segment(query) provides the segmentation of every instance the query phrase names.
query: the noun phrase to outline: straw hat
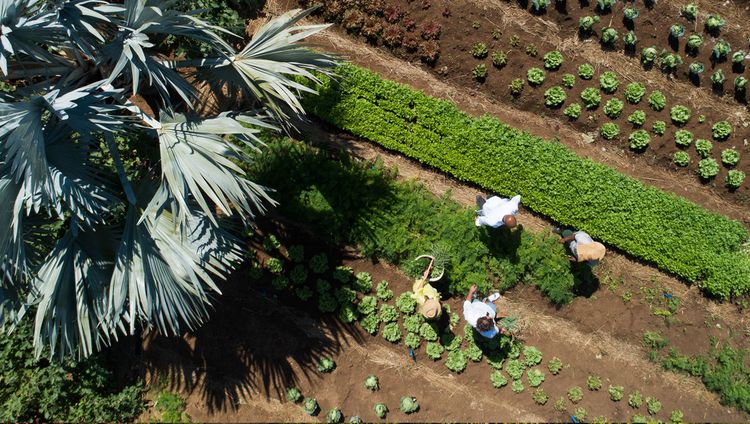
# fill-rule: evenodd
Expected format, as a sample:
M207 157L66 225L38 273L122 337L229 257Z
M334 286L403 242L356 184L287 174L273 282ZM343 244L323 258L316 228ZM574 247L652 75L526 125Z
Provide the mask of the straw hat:
M423 316L427 319L432 319L437 317L441 315L441 307L440 302L434 299L427 299L424 303L421 308L421 312Z
M605 246L598 242L591 242L593 243L579 244L576 247L577 257L579 262L588 261L596 261L600 260L605 256L606 250Z

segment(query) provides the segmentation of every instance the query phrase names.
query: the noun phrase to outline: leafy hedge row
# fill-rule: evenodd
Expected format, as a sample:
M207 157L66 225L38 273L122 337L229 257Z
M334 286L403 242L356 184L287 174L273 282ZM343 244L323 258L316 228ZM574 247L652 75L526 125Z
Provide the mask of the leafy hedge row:
M675 195L647 186L608 167L580 157L559 143L545 140L508 126L489 116L474 118L460 111L450 102L432 98L409 87L384 80L370 71L350 65L339 67L337 81L326 78L318 96L306 98L306 110L334 125L448 173L461 180L470 181L495 192L506 195L521 194L524 205L561 223L583 229L595 237L630 254L654 263L659 267L700 285L706 293L723 299L750 292L750 258L739 251L749 234L740 223L710 212Z

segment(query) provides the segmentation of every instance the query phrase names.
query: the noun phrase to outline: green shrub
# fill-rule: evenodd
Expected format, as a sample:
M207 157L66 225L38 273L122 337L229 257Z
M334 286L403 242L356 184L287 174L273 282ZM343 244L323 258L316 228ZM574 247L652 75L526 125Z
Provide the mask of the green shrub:
M675 132L675 141L678 146L684 147L688 147L692 144L693 140L693 134L687 130L682 129Z
M616 98L612 98L605 103L603 110L605 115L611 119L617 119L620 115L623 109L624 103L620 100Z
M726 177L725 183L727 187L731 189L735 189L741 186L746 176L745 172L737 170L729 170Z
M646 115L644 111L640 110L636 110L628 116L627 121L637 127L642 127L646 120Z
M624 96L627 101L633 104L639 103L645 95L646 89L644 85L638 82L634 82L627 85L626 87Z
M621 401L624 395L624 388L621 386L614 386L610 385L608 389L608 392L609 396L612 401Z
M683 151L678 151L673 154L673 161L677 166L684 167L688 166L690 162L690 157L688 153Z
M721 153L721 157L722 163L728 166L734 166L739 162L740 158L740 154L734 149L724 149Z
M630 148L634 150L643 150L649 145L650 141L650 135L644 130L636 130L629 135L628 139L630 144Z
M571 89L574 87L575 83L575 76L572 74L565 74L562 78L562 85L567 88Z
M684 106L680 105L676 105L671 108L670 112L670 116L673 122L679 125L686 124L691 116L691 110Z
M567 394L568 398L573 404L577 404L579 402L583 399L583 390L578 386L573 386L568 389Z
M485 43L479 42L475 44L474 44L471 51L473 57L481 59L487 57L489 52L487 47Z
M661 91L655 90L649 95L648 102L650 107L655 111L659 111L663 110L666 106L666 98Z
M695 143L696 150L702 158L708 158L711 154L712 148L712 144L710 141L703 139L698 139Z
M664 121L658 120L653 122L652 127L652 131L657 135L664 135L664 134L666 130L666 124Z
M569 105L563 110L563 114L572 120L576 120L580 117L582 110L581 105L578 103L573 103Z
M587 63L585 63L578 66L578 73L579 77L585 80L590 80L593 78L595 70L593 66Z
M530 68L527 72L527 79L530 85L535 86L541 85L545 79L545 71L539 68Z
M600 75L599 82L600 80L600 88L606 93L611 94L615 92L619 86L619 80L616 74L610 71L606 71Z
M706 158L699 161L698 168L698 173L700 177L707 180L714 177L718 174L719 170L719 166L716 160L712 158Z
M433 99L403 86L382 80L375 74L350 65L337 68L337 83L325 78L317 97L303 100L305 108L328 122L449 173L462 180L471 181L497 193L523 193L525 205L558 221L584 229L594 237L689 280L698 281L705 292L723 298L750 291L750 283L741 271L746 269L750 261L737 251L749 235L741 224L712 213L674 196L641 184L606 167L578 157L559 143L544 141L508 127L490 117L472 118L459 111L449 102ZM643 206L635 220L623 221L607 213L625 200ZM564 199L577 197L571 193L587 193L586 198L592 200L583 210L578 200L569 202ZM644 240L660 239L658 248ZM491 156L503 159L487 161ZM555 191L554 200L547 194ZM469 146L465 139L473 140Z
M557 51L550 51L544 55L543 60L545 69L552 70L557 70L562 64L564 60L561 52Z
M598 107L601 101L601 95L599 90L592 87L584 89L581 93L581 98L586 109L594 109Z
M639 409L643 402L643 398L641 393L637 390L635 390L629 394L628 403L629 406L635 409Z
M587 386L590 391L597 391L602 388L602 384L601 377L600 377L596 375L589 375L587 378Z
M732 130L731 124L726 121L719 121L712 126L712 134L715 140L724 140L728 138L731 134Z
M558 107L564 103L566 99L566 94L563 88L559 86L555 86L546 90L544 94L545 102L545 106L553 108Z

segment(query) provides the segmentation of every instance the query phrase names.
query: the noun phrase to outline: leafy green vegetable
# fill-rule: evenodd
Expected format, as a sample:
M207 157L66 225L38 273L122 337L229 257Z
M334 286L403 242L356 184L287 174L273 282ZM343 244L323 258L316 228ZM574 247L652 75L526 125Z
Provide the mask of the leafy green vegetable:
M338 424L343 422L343 415L340 409L338 408L334 408L330 410L329 410L327 414L326 415L326 422L332 424Z
M649 415L654 415L661 411L662 406L660 401L659 401L655 398L651 397L647 397L646 400L647 408Z
M353 286L356 290L362 293L369 294L372 290L372 286L373 284L371 275L367 272L360 272L356 274L355 279Z
M532 346L526 346L523 348L524 364L527 368L538 364L542 362L543 357L542 352L537 349L536 347Z
M379 390L379 381L377 376L371 374L365 379L364 384L365 388L371 391L375 391Z
M582 110L582 106L578 103L572 103L563 110L563 114L572 120L576 120L580 117Z
M287 398L290 402L297 403L301 401L303 397L300 391L295 387L289 387L286 392Z
M674 424L682 423L683 421L683 412L680 410L672 410L670 414L670 422Z
M724 140L728 138L731 134L732 130L731 124L726 121L720 121L715 123L712 127L712 134L715 140Z
M553 357L548 363L548 369L553 375L557 375L561 371L563 366L562 362L559 358L555 357Z
M595 71L593 66L587 63L585 63L578 66L578 73L579 77L585 80L589 80L593 78L594 74Z
M612 27L608 27L603 29L601 35L600 40L602 44L607 47L613 47L615 43L618 38L618 33L616 29Z
M471 52L473 57L480 59L487 57L489 52L487 47L485 43L480 42L473 44Z
M624 107L624 103L620 100L616 98L612 98L605 103L603 110L605 115L611 119L615 119L619 117Z
M663 121L658 120L653 122L652 127L652 131L657 135L664 135L664 134L666 130L666 123Z
M621 401L624 395L624 388L621 386L614 386L610 385L608 389L608 392L609 396L612 401Z
M400 411L406 414L414 413L419 411L419 406L415 397L407 396L401 397L400 406Z
M471 343L465 351L464 350L464 355L469 359L474 362L480 362L483 356L482 350L475 344Z
M737 170L729 170L726 177L725 183L727 187L731 189L735 189L741 186L746 176L745 172Z
M462 350L455 349L457 350L450 351L447 357L445 364L448 369L456 373L460 373L464 371L467 365L467 360Z
M734 149L724 149L721 153L721 157L722 163L728 166L734 166L739 162L740 158L740 154Z
M731 47L729 43L723 39L719 39L719 40L715 42L713 48L712 53L712 57L716 60L722 60L726 58L731 52Z
M697 171L700 177L707 180L714 177L718 174L719 170L719 166L716 160L712 158L706 158L699 161L698 167Z
M267 259L265 263L265 264L269 271L273 274L277 274L277 275L283 272L283 263L280 259L271 257L271 258Z
M635 390L629 394L628 403L629 406L635 409L639 409L643 402L643 398L641 393L637 390Z
M712 145L710 141L703 139L698 139L695 143L696 150L701 157L705 158L711 155Z
M315 398L305 398L303 402L303 408L304 410L308 415L313 416L319 411L319 407L317 402Z
M523 392L524 390L525 389L521 380L513 380L511 384L511 388L513 392L517 394Z
M338 303L335 297L329 292L325 292L320 294L319 298L318 307L321 312L326 313L330 313L335 311L338 306Z
M644 130L636 130L629 135L630 148L634 150L643 150L649 145L650 141L650 135Z
M440 360L441 356L445 349L441 344L432 342L428 342L426 346L426 353L429 358L435 360Z
M327 257L325 253L320 253L311 257L309 264L311 269L314 273L319 274L325 273L328 269L328 261Z
M507 55L505 52L499 51L501 52L493 52L492 55L492 62L494 66L500 68L506 65L507 63Z
M658 56L658 52L655 46L650 46L652 47L647 47L642 50L641 55L641 63L647 67L652 65Z
M527 79L530 85L535 86L541 85L544 82L546 74L542 69L534 67L535 68L530 68L527 72Z
M418 334L413 333L409 332L406 336L404 340L405 345L413 349L417 349L420 345L421 343L421 339Z
M673 154L673 161L677 166L684 167L688 166L690 162L690 157L688 153L683 151L678 151Z
M551 70L555 70L559 69L563 62L564 61L562 53L558 51L550 51L544 55L543 60L545 69Z
M545 374L540 370L535 368L527 370L527 377L530 387L537 387L542 384L545 379Z
M541 405L545 405L548 400L548 396L543 389L539 388L533 393L532 398L536 404Z
M384 339L392 343L396 343L400 341L402 336L398 323L394 322L390 322L385 325L382 332Z
M329 357L324 357L319 360L317 368L319 372L326 373L332 372L336 367L335 361L334 361Z
M573 386L568 389L567 394L568 398L572 403L576 404L582 400L583 398L583 392L580 386Z
M335 292L335 296L338 302L343 305L353 304L357 298L357 293L353 289L343 286L338 288Z
M606 71L600 75L599 82L600 80L600 88L606 93L611 94L615 92L619 86L619 80L617 76L614 72L610 71Z
M361 327L371 335L375 335L379 331L380 323L380 319L378 315L373 312L373 313L365 315L360 319L360 323Z
M562 85L565 87L570 89L574 87L575 83L575 75L569 73L562 76Z
M675 141L678 146L684 147L688 147L692 144L693 140L693 134L687 130L682 129L675 132Z
M578 422L585 422L587 417L587 412L585 408L581 407L577 407L573 413L573 417L575 417Z
M386 301L390 300L393 296L393 291L387 287L390 285L387 281L383 280L378 285L376 289L376 294L379 300Z
M415 314L413 315L409 315L405 317L403 323L406 330L410 332L417 333L420 331L420 327L424 320L421 314Z
M385 419L389 411L387 406L383 403L376 403L374 407L375 414L381 419Z
M361 314L366 315L372 314L376 311L377 307L377 298L373 296L367 296L363 297L357 305L357 309Z
M709 33L716 33L719 29L725 25L725 21L717 14L709 14L705 21L705 26Z
M581 92L581 98L586 109L594 109L598 107L601 101L601 95L599 90L592 87L588 87Z
M545 101L545 105L553 108L558 107L564 103L567 97L565 92L563 88L559 86L554 86L545 91L544 95Z
M353 270L350 266L338 266L334 269L333 274L333 278L339 281L344 284L346 284L350 282L352 278L353 274Z
M680 105L676 105L671 108L670 112L670 116L673 122L677 124L686 124L691 116L691 110L684 106Z
M397 320L399 316L399 314L395 307L391 305L383 304L380 308L380 320L385 323L393 322Z
M339 318L342 322L346 323L350 323L356 321L358 317L358 315L354 305L350 304L344 304L339 311Z
M511 359L507 361L507 365L506 370L513 380L517 380L521 378L526 367L523 362L516 359Z
M508 382L504 375L503 375L501 371L497 370L495 370L495 371L491 373L490 378L492 385L496 388L500 388L506 385L507 385Z
M593 25L599 22L600 20L599 16L584 16L579 19L579 30L581 34L586 35L591 34L593 27Z
M509 86L509 89L512 95L515 96L519 95L522 91L524 87L524 81L521 79L517 78L513 80L512 80Z
M627 101L633 104L639 103L645 95L646 89L644 85L638 82L634 82L627 85L626 87L624 96Z
M598 391L602 386L602 382L600 377L596 375L589 375L587 378L587 385L589 390L594 391Z
M646 115L644 111L640 110L636 110L628 116L628 122L632 124L637 127L640 127L645 123L646 119Z
M421 337L427 341L433 342L438 340L438 336L436 331L434 325L430 323L423 323L419 328L419 333Z
M416 310L417 305L416 301L412 296L413 293L409 291L403 293L397 298L395 303L397 307L402 313L407 314L413 314Z

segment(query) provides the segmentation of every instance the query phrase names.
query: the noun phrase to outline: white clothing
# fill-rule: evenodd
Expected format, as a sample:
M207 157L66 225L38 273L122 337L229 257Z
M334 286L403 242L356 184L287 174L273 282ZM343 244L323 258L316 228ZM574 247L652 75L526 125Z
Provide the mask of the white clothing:
M510 199L501 198L497 196L494 196L487 199L479 213L475 221L476 226L485 225L493 228L497 228L504 225L503 217L507 215L515 215L518 213L518 209L521 197L519 194Z
M494 304L488 304L478 300L471 302L464 300L463 309L464 318L472 327L476 329L477 321L478 319L487 315L488 313L493 322L493 328L484 332L477 330L481 335L487 338L492 338L500 332L494 320L496 314Z
M583 231L578 231L574 233L574 240L570 242L569 247L573 255L577 258L577 246L592 243L594 242L590 235ZM595 260L591 260L586 263L592 267L599 263Z

